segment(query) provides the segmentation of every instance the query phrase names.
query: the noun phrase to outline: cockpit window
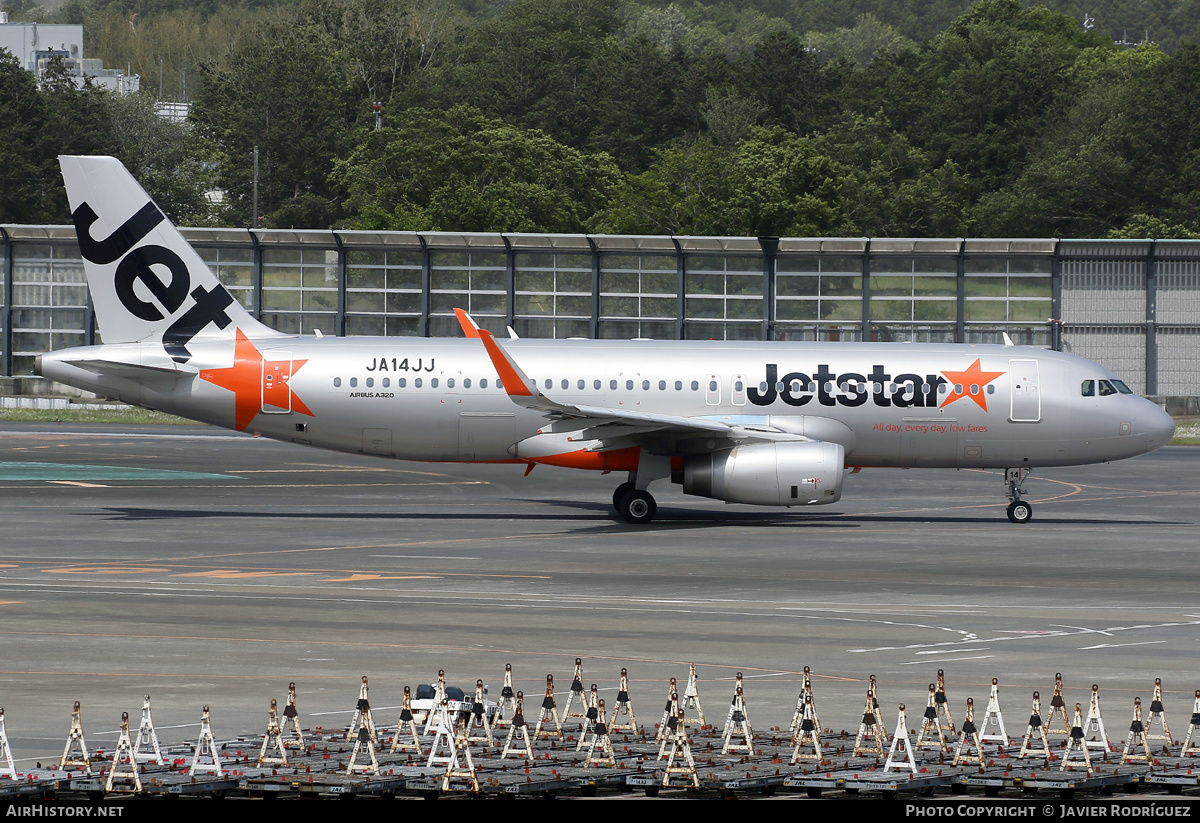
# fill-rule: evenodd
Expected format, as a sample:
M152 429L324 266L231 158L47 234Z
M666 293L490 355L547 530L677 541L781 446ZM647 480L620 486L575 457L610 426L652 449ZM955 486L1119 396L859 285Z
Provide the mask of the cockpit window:
M1095 395L1095 380L1084 380L1081 385L1081 395L1085 397L1091 397Z
M1110 396L1118 393L1118 391L1112 383L1106 379L1098 380L1099 392L1099 396Z
M1115 379L1111 381L1120 393L1125 394L1133 394L1132 390L1128 388L1126 384L1119 380Z

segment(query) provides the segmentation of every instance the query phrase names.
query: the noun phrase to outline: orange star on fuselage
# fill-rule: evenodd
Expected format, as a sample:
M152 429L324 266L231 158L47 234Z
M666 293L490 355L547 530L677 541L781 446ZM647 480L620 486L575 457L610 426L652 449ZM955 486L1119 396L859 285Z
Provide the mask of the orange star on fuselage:
M253 343L238 328L236 335L233 366L227 368L202 370L199 375L201 379L233 392L235 397L235 429L241 431L246 429L263 407L265 391L277 396L286 391L287 406L271 403L280 408L289 408L293 411L310 416L315 416L291 389L289 380L308 360L267 361ZM265 382L269 387L275 376L268 377L264 368L264 363L270 363L280 374L284 386L264 388ZM288 371L284 374L285 363Z
M983 411L987 412L986 399L984 387L1006 372L985 372L981 370L981 360L977 358L975 362L964 371L942 371L942 374L952 383L950 394L941 404L942 408L964 397L968 397L978 405ZM971 393L971 387L976 387L976 393Z

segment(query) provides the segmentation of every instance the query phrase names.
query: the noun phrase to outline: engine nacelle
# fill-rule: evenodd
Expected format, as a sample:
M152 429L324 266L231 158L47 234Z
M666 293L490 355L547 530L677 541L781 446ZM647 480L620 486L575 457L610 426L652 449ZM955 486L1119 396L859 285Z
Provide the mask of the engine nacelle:
M685 457L683 469L683 491L688 494L745 504L787 506L834 503L840 500L845 456L845 450L841 444L817 441L765 443L736 447L730 450Z

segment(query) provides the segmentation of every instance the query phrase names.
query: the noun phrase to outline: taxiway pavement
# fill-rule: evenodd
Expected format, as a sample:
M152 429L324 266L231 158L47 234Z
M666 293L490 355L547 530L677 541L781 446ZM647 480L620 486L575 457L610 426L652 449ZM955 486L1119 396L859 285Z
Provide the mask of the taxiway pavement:
M1182 737L1200 684L1200 449L1174 447L1118 464L1038 471L1026 485L1035 516L1027 526L1008 523L1000 472L871 469L848 478L840 504L804 510L759 509L686 496L665 481L654 485L660 515L648 528L619 522L608 501L619 476L508 465L415 464L323 452L204 428L7 423L0 426L0 703L17 760L57 759L66 740L73 700L80 700L89 747L114 741L122 710L135 720L148 693L161 737L195 739L202 706L210 705L217 738L264 732L269 702L295 681L304 725L344 726L354 711L361 675L368 675L378 722L394 723L402 688L437 678L470 689L479 677L498 695L506 662L527 695L540 695L550 672L564 704L576 657L582 657L585 687L595 682L611 703L621 667L627 667L639 721L650 725L661 717L670 676L686 680L689 662L697 664L705 712L723 721L737 670L745 673L750 717L756 729L789 724L804 666L811 667L822 723L835 729L858 729L869 675L878 677L884 719L890 728L903 701L914 725L938 668L944 668L954 717L972 696L981 712L997 677L1009 735L1023 734L1034 689L1047 706L1056 671L1063 674L1068 702L1087 704L1092 683L1099 683L1108 734L1123 741L1136 695L1148 701L1155 676L1163 679L1168 718Z

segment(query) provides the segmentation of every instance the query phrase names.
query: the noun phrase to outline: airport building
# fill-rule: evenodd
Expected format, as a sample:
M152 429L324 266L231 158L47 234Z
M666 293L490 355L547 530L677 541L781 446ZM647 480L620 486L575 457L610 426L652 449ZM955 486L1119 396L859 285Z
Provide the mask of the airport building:
M452 310L461 306L499 335L511 326L522 337L955 342L1000 342L1005 332L1016 342L1065 350L1108 366L1139 393L1162 396L1200 396L1200 241L700 237L213 229L183 229L184 234L243 306L268 325L291 333L451 337L461 334ZM103 342L95 324L73 227L2 225L0 229L0 363L5 377L30 374L35 355L48 350Z
M53 61L59 59L76 84L81 86L88 81L100 88L126 95L140 90L140 76L114 69L105 69L101 59L83 57L83 26L79 24L52 24L29 22L9 22L6 12L0 12L0 50L7 50L14 55L22 67L34 74L40 80Z

